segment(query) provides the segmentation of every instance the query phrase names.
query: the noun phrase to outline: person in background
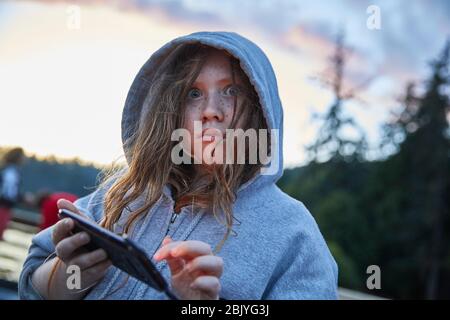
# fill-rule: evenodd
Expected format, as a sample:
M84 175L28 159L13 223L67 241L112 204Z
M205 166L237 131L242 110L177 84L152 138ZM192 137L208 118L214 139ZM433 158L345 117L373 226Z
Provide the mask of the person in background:
M37 198L37 204L40 210L41 214L41 223L39 227L41 231L52 226L59 221L57 201L61 199L65 199L71 202L77 201L78 196L67 192L53 192L43 191Z
M24 150L19 147L10 150L4 155L2 163L0 167L0 240L3 240L3 234L12 216L11 210L23 197L20 191L21 179L21 174L19 169L25 160Z

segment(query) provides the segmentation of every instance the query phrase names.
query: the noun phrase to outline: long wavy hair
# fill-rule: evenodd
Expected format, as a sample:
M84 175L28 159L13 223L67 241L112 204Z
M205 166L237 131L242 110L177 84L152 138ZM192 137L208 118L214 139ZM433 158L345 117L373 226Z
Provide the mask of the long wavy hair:
M219 164L208 166L206 179L195 174L195 164L174 164L171 160L171 152L177 141L171 141L172 132L176 129L184 127L185 100L192 85L197 78L208 55L216 49L228 55L233 84L237 76L241 80L243 88L239 101L243 104L238 108L236 95L234 101L234 110L230 128L235 128L239 119L243 120L242 129L268 129L257 94L244 71L240 68L239 61L228 52L196 43L178 45L158 68L143 105L143 110L137 129L124 144L125 148L130 155L128 166L124 167L114 164L101 172L102 178L97 188L107 188L103 203L104 215L99 224L112 231L125 209L129 210L131 203L143 195L145 200L141 207L130 213L122 231L129 234L138 219L145 216L162 195L163 189L167 184L171 189L173 197L178 208L186 204L205 209L215 216L218 222L226 225L226 231L223 238L214 251L219 252L231 232L234 218L232 208L237 196L237 190L241 185L257 175L262 166L262 159L258 158L255 164L249 163L248 145L245 145L245 163ZM58 258L53 267L47 288L49 293L55 271L61 262ZM270 135L266 135L268 156L270 154ZM256 148L259 155L259 141Z
M125 143L131 155L128 166L113 183L106 193L104 203L104 217L101 224L108 229L113 230L114 225L119 219L124 209L141 195L145 193L145 203L138 209L131 213L124 227L124 232L128 233L134 222L147 213L162 195L163 188L167 184L171 187L173 197L176 203L181 199L192 199L186 203L209 210L219 222L226 225L226 234L215 250L219 252L232 230L233 218L232 206L236 198L236 193L239 187L257 174L262 165L259 158L256 164L248 164L248 149L246 145L246 160L244 164L223 164L210 166L207 179L200 179L194 173L194 164L175 165L171 160L171 150L178 143L170 140L173 130L184 126L185 100L192 85L198 76L209 53L217 49L197 43L180 45L166 58L157 71L142 108L143 112L137 129ZM227 52L221 51L229 57L231 74L234 84L236 77L240 77L244 87L241 107L237 109L238 97L234 97L234 111L231 127L235 128L237 121L242 118L244 122L243 129L268 129L257 94L246 75L239 65L239 61ZM101 184L107 184L110 178L114 176L114 171L110 171L105 174Z

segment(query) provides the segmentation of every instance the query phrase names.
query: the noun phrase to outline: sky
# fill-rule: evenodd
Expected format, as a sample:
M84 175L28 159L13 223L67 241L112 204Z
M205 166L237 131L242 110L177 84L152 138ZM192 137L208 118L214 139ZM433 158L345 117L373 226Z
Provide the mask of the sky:
M323 0L305 1L230 0L226 1L198 0L138 0L20 1L0 0L0 120L0 146L20 145L30 153L44 156L53 154L65 158L75 157L105 165L123 157L120 134L121 113L128 90L138 70L151 54L173 38L201 30L220 30L237 32L250 39L263 49L274 67L284 111L284 157L286 167L304 164L305 158L304 146L313 143L319 124L311 119L315 112L324 112L332 101L332 94L314 81L313 77L325 69L338 30L345 30L346 41L353 50L348 63L346 84L350 89L369 79L373 80L358 94L365 102L349 102L344 109L366 130L371 145L375 147L380 137L380 126L389 119L390 111L398 105L396 98L401 95L407 82L423 79L428 73L427 63L438 54L450 32L450 2L443 0L395 0L375 1L355 0L327 1ZM366 9L374 4L380 11L380 29L369 29L366 22L371 15Z

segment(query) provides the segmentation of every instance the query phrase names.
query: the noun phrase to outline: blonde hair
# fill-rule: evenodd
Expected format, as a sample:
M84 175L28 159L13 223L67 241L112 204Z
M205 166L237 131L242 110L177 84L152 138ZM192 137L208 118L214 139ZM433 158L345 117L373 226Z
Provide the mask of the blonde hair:
M159 199L166 184L171 186L175 201L186 197L194 200L194 206L210 210L217 220L222 224L220 212L224 212L226 229L224 237L215 250L219 251L230 234L233 222L232 206L236 199L236 192L241 185L256 175L263 164L228 164L210 166L208 179L197 179L194 174L193 165L182 164L176 166L170 159L171 151L176 143L171 141L172 131L183 126L185 99L191 86L198 76L208 54L214 50L219 50L229 57L231 72L234 82L237 75L244 83L245 95L237 115L237 100L235 96L232 128L241 116L244 120L244 129L268 129L266 124L257 94L244 72L239 66L239 61L225 51L195 43L179 45L170 56L161 65L157 71L157 76L149 90L143 106L143 110L138 128L125 144L131 155L128 167L114 182L105 195L103 226L111 230L127 206L145 192L145 203L130 215L125 225L124 232L128 233L134 222L148 211ZM105 173L102 184L106 184L115 171Z
M129 233L131 227L141 216L145 215L161 196L165 185L170 184L175 201L186 198L195 200L193 205L210 210L221 224L220 210L224 213L226 229L225 235L214 251L219 252L232 230L233 218L232 206L236 199L239 186L253 178L262 167L261 159L255 164L249 164L247 158L245 164L227 164L211 166L208 171L208 179L198 179L194 174L193 165L182 164L176 166L171 160L171 152L176 143L171 141L172 131L183 126L185 99L191 86L198 76L208 54L216 49L199 44L182 44L176 48L158 69L156 80L151 86L144 102L142 113L138 128L124 144L131 157L127 168L116 164L101 171L102 177L98 187L106 189L104 204L104 215L100 224L112 232L124 209L129 209L129 205L144 193L145 203L128 217L122 232ZM246 75L239 66L239 60L222 50L229 58L233 83L237 75L243 83L245 95L239 109L235 97L233 119L230 127L234 128L238 119L243 116L244 122L243 129L268 129L257 94ZM55 272L63 261L57 259L52 268L47 290L50 291ZM125 285L128 275L124 282L109 294L115 292ZM270 147L270 134L266 139ZM246 145L246 158L249 150Z

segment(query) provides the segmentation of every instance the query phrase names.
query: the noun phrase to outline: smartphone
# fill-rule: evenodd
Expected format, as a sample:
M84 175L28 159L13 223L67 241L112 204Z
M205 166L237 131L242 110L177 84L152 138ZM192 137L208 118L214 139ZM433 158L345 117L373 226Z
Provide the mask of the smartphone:
M100 226L94 222L80 215L65 209L60 209L59 214L61 218L71 218L74 222L73 233L84 231L90 235L90 241L87 245L83 246L86 250L91 251L101 248L106 252L113 265L133 277L147 284L156 290L165 292L171 299L178 300L176 296L170 291L167 282L143 250L132 240L114 233Z

